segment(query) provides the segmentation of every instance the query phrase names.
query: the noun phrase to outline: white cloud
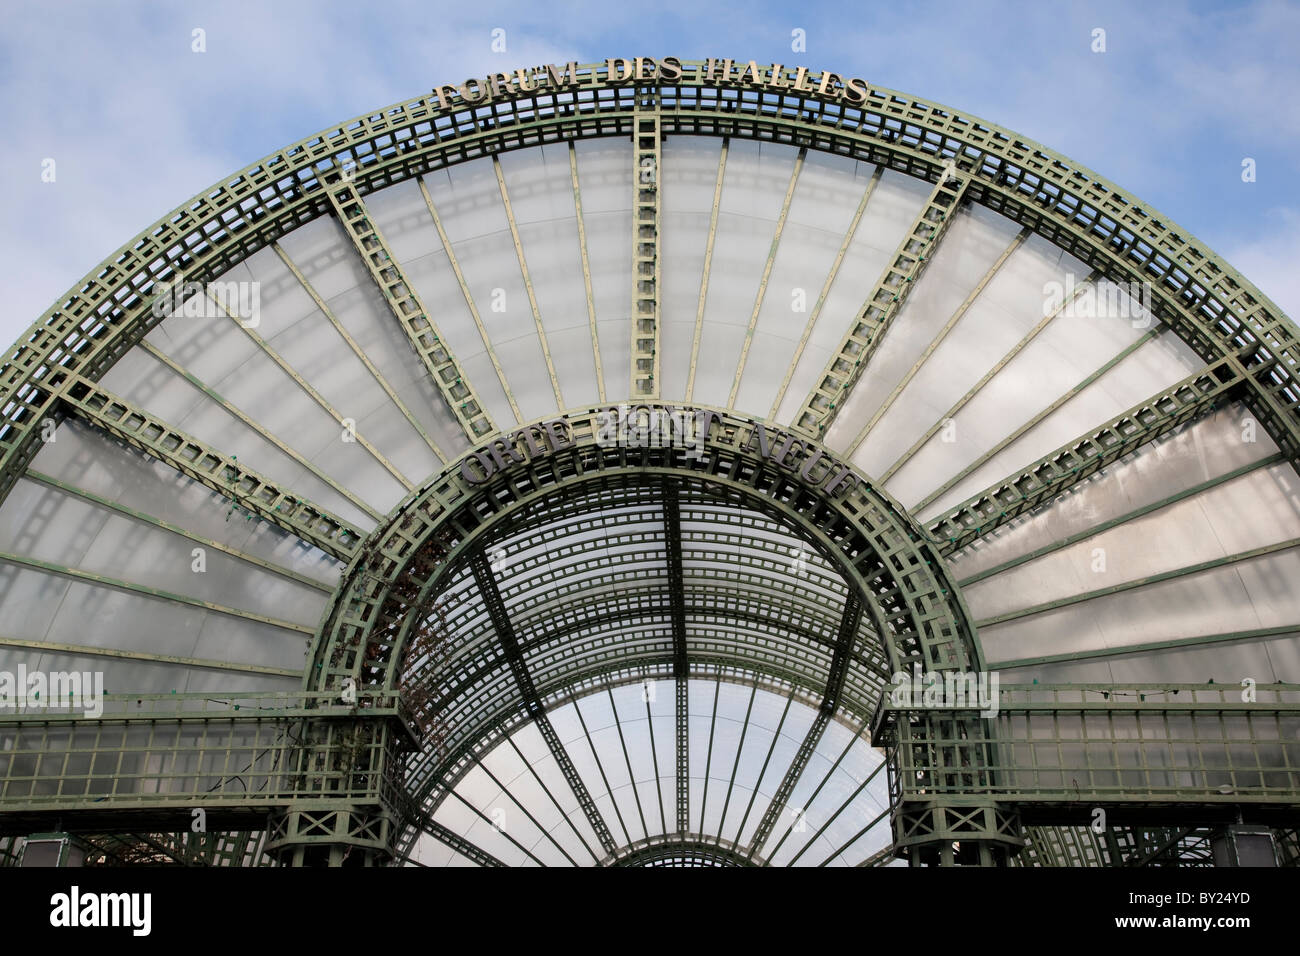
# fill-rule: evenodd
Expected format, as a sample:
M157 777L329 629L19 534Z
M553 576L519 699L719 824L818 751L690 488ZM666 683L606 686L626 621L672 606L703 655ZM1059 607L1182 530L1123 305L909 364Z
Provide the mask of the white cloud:
M1294 323L1300 324L1300 248L1300 212L1293 209L1282 209L1277 211L1265 228L1261 229L1261 238L1247 240L1227 247L1223 252L1224 259L1240 272L1278 305Z

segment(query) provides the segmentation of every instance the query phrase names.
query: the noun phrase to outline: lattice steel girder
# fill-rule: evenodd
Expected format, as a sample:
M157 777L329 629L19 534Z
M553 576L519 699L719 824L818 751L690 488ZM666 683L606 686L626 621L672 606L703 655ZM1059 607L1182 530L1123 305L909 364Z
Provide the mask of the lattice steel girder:
M663 507L665 530L665 545L673 645L675 724L676 827L679 832L688 832L690 807L688 673L686 614L683 578L680 502L678 487L673 481L664 481L663 486Z
M365 535L343 519L290 492L247 466L239 464L234 456L224 454L139 407L77 375L60 376L58 397L65 408L71 413L230 499L232 504L292 534L346 564L355 553Z
M749 852L752 856L762 849L789 801L794 788L803 774L832 716L822 707L817 713L809 729L804 736L779 786L761 820L750 843Z
M540 732L593 830L607 853L613 853L615 844L600 812L549 719L528 667L519 648L519 644L488 561L479 548L469 555L475 581L491 616L502 650L522 694L529 713Z
M936 185L854 320L795 418L795 427L812 436L822 438L883 340L890 326L901 310L912 288L932 259L958 208L970 181L965 176L949 177L941 171Z
M26 706L0 713L0 832L33 832L66 815L63 827L92 832L189 831L192 809L205 809L212 829L260 829L268 809L315 800L321 807L342 801L353 805L390 804L395 798L390 777L398 750L413 743L398 695L357 691L349 703L337 696L310 692L291 693L103 695L101 717L67 707Z
M389 307L449 408L472 441L497 430L496 426L413 286L406 277L356 189L348 183L328 187L327 194L332 209L359 253Z
M633 222L633 297L631 319L631 370L632 398L657 397L660 383L660 313L661 267L659 246L661 219L660 181L662 177L661 154L661 132L658 86L637 84L633 98L632 133L634 147Z
M967 195L1039 234L1115 282L1149 282L1155 314L1207 362L1233 353L1251 375L1252 405L1269 433L1293 462L1300 453L1300 339L1280 310L1233 269L1188 234L1089 170L1007 130L891 90L872 87L862 108L795 87L793 70L782 71L786 88L748 99L732 84L705 77L702 63L685 61L681 79L657 86L661 135L714 135L803 144L915 176L935 177L957 157L969 183ZM249 255L330 208L324 178L352 165L358 193L367 193L447 165L541 143L633 133L633 92L601 63L578 67L572 85L559 89L549 83L493 105L491 112L453 97L445 109L436 93L377 110L284 149L206 190L148 229L59 300L6 354L0 372L0 493L7 493L38 447L35 437L53 396L44 380L61 368L95 380L161 319L150 310L159 281L211 281Z
M1093 433L1062 446L1021 471L927 522L929 534L938 542L943 555L950 555L982 536L1049 501L1102 468L1236 397L1246 384L1237 362L1224 357L1148 400L1133 407L1101 426Z
M964 731L948 721L981 712L972 706L931 707L883 696L872 738L891 752L891 790L896 800L925 802L983 792L1003 806L1016 807L1024 823L1087 824L1092 808L1105 807L1111 823L1127 823L1140 819L1193 822L1224 818L1247 806L1254 813L1294 814L1300 806L1300 684L1240 685L1191 684L1135 685L1078 684L1074 685L1002 685L984 723L992 733L977 755Z
M793 790L804 771L830 719L838 710L851 651L858 633L863 613L862 606L851 591L846 598L822 702L816 718L804 737L777 790L760 821L750 845L750 854L762 849L777 820L783 812Z
M507 867L504 862L453 832L427 815L424 815L414 823L422 831L468 859L483 867Z

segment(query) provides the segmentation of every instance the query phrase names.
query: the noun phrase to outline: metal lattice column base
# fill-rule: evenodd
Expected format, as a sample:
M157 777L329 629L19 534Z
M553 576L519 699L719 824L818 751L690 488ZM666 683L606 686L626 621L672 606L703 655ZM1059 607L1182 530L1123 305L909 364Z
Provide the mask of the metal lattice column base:
M1002 865L1025 845L1016 814L990 800L974 804L955 805L937 800L928 802L908 801L894 808L892 819L897 855L907 859L910 865L966 865L995 866Z
M293 807L272 819L270 837L266 850L284 866L311 867L378 866L387 864L391 860L394 835L398 829L391 814L379 808L350 806L328 807L315 806Z
M928 712L920 710L889 710L885 696L873 722L872 745L885 747L888 767L892 825L896 855L914 865L1003 865L1026 845L1017 812L994 798L993 743L984 720L970 711Z

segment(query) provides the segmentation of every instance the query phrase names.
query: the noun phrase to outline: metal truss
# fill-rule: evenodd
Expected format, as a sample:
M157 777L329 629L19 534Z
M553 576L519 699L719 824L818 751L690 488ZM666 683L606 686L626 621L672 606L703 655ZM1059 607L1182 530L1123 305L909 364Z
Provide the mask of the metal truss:
M30 706L0 714L0 829L11 834L49 831L55 823L90 833L117 832L138 833L190 831L194 810L203 809L212 828L261 830L269 813L323 800L322 806L348 803L383 806L396 802L391 775L397 751L412 744L401 703L395 694L379 695L361 691L347 698L315 693L105 695L103 716L91 717L64 707Z
M873 87L862 109L791 90L753 101L703 76L702 64L690 63L678 84L622 86L597 65L578 68L579 77L602 94L580 100L576 89L527 92L487 113L467 105L444 113L436 96L427 96L376 112L276 153L193 200L137 238L119 258L99 268L36 324L6 355L0 377L4 425L0 426L0 491L7 492L34 452L33 436L52 399L42 382L59 367L95 379L153 326L154 284L179 275L203 282L329 208L339 169L353 169L351 192L356 196L450 163L542 142L570 141L576 136L631 135L636 125L638 90L655 101L657 133L783 138L936 180L955 167L968 200L981 202L1060 246L1116 282L1144 281L1155 287L1154 313L1209 363L1229 354L1247 376L1255 411L1291 459L1300 451L1300 387L1295 334L1273 304L1205 247L1095 174L1015 134L895 92ZM809 426L824 427L820 406Z
M929 534L941 543L943 553L952 554L973 541L1061 494L1072 486L1147 443L1157 439L1238 397L1245 382L1243 375L1233 360L1226 358L1212 364L1104 424L1092 434L1055 450L1019 472L927 522Z
M673 665L675 709L676 807L676 826L678 831L685 833L689 828L689 737L688 692L689 661L682 557L681 508L677 486L666 480L663 484L665 536L669 595L671 608L673 643Z
M491 618L506 659L531 717L538 728L585 815L607 852L613 852L615 844L582 780L548 718L529 669L519 648L519 643L488 562L482 552L478 551L470 556L473 577Z
M927 806L944 793L992 793L1001 809L1014 808L1024 825L1083 825L1099 806L1114 824L1185 822L1198 825L1233 820L1239 812L1284 820L1300 806L1300 777L1295 730L1300 720L1300 684L1259 685L1254 699L1245 699L1240 687L1208 684L1120 685L1033 685L1002 685L995 712L987 720L995 732L977 749L951 719L973 707L938 709L882 698L872 737L891 751L891 785L897 806ZM948 751L963 753L963 759L954 761Z
M62 409L78 417L149 456L159 460L226 497L232 506L277 526L345 563L354 555L365 535L347 522L241 464L233 455L226 455L124 399L79 376L62 376L58 396Z
M863 305L857 317L806 399L795 420L797 428L819 439L823 438L853 387L862 375L916 283L935 254L960 205L968 185L966 177L941 177Z
M446 345L442 334L394 257L389 246L373 221L359 193L349 184L332 185L326 192L333 210L366 265L368 270L450 410L463 427L472 442L496 430L496 426L483 406L454 355Z
M661 268L659 248L661 217L660 181L662 176L662 135L660 117L659 90L654 86L637 85L633 99L632 130L634 149L633 219L633 263L634 289L631 318L631 378L633 399L658 396L660 377L660 316Z

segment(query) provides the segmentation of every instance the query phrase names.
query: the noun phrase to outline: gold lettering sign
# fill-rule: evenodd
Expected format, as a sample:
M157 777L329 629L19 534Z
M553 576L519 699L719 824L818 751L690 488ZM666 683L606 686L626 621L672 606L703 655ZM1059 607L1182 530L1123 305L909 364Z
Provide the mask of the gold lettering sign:
M597 412L594 428L595 443L601 446L683 447L691 457L699 457L721 417L713 410L655 404L606 407ZM851 493L859 483L850 466L832 457L827 450L811 441L766 424L754 423L740 443L746 452L754 452L777 468L796 476L802 483L830 498ZM481 485L508 469L576 446L571 423L566 416L524 426L515 431L493 439L469 453L460 463L461 476L470 484Z
M710 58L701 64L687 65L675 57L614 57L585 75L580 75L576 60L562 65L551 64L468 79L459 85L438 85L433 91L440 109L447 110L467 106L481 106L541 90L564 90L580 85L589 86L641 82L678 83L686 78L701 83L774 91L789 91L810 94L856 106L866 104L869 87L864 79L844 77L829 71L810 74L806 67L788 68L779 63L761 64L755 61Z

